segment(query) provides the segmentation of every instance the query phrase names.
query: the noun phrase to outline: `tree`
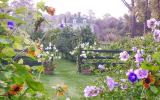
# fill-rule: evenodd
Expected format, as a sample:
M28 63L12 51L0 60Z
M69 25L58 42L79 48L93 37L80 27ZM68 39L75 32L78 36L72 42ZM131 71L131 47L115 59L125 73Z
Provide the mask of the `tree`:
M134 37L136 33L136 21L135 8L135 0L131 0L131 4L130 4L125 0L121 0L129 10L131 14L130 16L131 20L131 26L130 24L131 30L131 37Z
M151 11L151 15L152 17L160 20L160 0L149 0L150 2Z

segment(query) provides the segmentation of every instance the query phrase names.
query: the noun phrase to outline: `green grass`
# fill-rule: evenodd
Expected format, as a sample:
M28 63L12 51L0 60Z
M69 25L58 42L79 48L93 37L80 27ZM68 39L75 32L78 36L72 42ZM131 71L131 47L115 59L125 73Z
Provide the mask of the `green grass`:
M82 100L83 96L83 90L86 85L88 85L94 81L92 80L96 78L96 76L85 75L79 74L77 72L76 64L68 61L66 60L61 60L59 61L58 61L56 66L57 66L55 70L54 71L54 75L42 75L42 78L41 78L44 84L46 89L49 94L49 95L53 97L55 94L55 90L50 87L52 86L63 83L67 85L69 90L68 89L68 94L71 99L72 100ZM65 97L61 97L57 100L65 100Z

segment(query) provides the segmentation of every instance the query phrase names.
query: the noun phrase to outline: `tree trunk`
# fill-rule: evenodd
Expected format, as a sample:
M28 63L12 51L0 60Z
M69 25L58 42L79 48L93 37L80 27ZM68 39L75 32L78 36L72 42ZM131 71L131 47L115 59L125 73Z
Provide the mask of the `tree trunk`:
M134 4L134 0L131 0L132 9L131 12L131 37L134 37L136 33L136 19L134 7L135 5Z
M146 0L145 3L145 7L144 18L145 16L144 21L144 34L147 34L147 26L148 14L148 0Z

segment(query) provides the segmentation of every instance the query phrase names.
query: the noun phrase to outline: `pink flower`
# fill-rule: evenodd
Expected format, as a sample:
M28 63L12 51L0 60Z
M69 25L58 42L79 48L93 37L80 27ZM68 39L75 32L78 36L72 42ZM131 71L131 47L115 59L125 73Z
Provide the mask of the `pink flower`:
M129 57L129 55L127 51L122 51L124 52L121 52L119 57L121 61L127 61Z
M148 28L155 29L156 27L156 21L157 23L156 19L152 18L152 19L147 20L147 24Z
M107 76L106 81L108 87L111 92L114 88L115 87L119 86L118 82L115 82L111 77Z
M149 77L148 76L148 70L145 70L141 68L137 69L133 72L136 74L138 79L141 79Z
M102 90L101 89L96 87L97 86L86 86L84 90L84 96L87 97L93 97L98 95Z

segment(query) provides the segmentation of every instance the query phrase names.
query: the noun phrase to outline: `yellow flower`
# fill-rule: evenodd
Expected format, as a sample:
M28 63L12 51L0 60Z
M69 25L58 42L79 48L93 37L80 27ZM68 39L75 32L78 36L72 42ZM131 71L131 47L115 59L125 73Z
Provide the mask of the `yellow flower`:
M57 85L55 89L56 89L56 95L59 96L64 96L65 94L68 90L68 86L64 84L60 85ZM54 88L54 87L53 86L53 88Z

